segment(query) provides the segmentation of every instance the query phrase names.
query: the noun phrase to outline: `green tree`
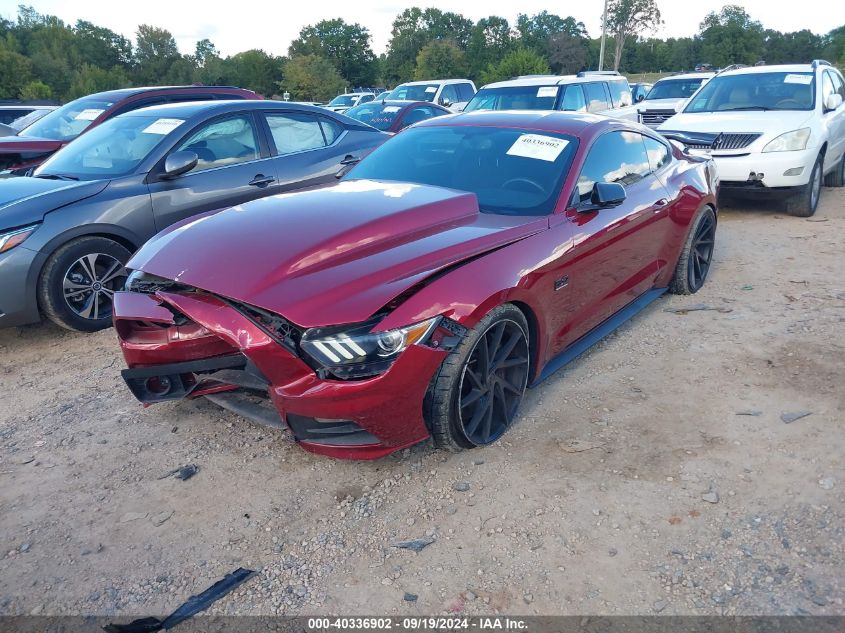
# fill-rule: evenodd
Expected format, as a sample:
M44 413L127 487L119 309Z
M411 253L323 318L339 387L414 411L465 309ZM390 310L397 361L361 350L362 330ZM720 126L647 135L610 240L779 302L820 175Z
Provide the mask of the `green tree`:
M29 59L18 53L0 49L0 98L16 98L20 93L24 86L31 80L32 74L32 65Z
M743 8L737 5L725 5L719 13L710 12L700 25L701 54L704 61L720 68L735 63L753 64L760 60L763 54L764 32L761 22L753 20Z
M557 74L572 74L578 72L586 65L587 51L584 38L573 36L564 32L551 35L547 43L547 56L552 71Z
M482 75L482 82L486 84L501 81L522 75L550 74L550 68L545 59L532 49L523 47L514 50L509 53L496 64L491 64Z
M316 55L300 55L291 58L284 64L284 80L281 84L281 89L291 92L292 99L298 100L326 102L345 90L345 82L331 62Z
M457 78L467 75L467 63L463 51L453 42L449 40L433 40L423 47L417 57L415 72L415 80L423 80L453 78Z
M845 67L845 24L831 31L824 37L823 47L823 57L833 63L836 63L840 68Z
M153 85L160 84L168 74L172 65L181 58L175 39L168 30L146 25L139 25L136 36L137 44L134 57L136 65L135 70L135 80L142 84Z
M608 32L614 37L614 70L618 70L620 65L625 44L627 39L648 30L654 30L662 23L660 11L655 0L610 0L607 5L606 27Z
M118 66L128 68L132 62L132 44L128 39L106 28L96 26L92 23L82 20L78 20L74 28L75 38L75 44L80 56L86 63L108 69Z
M30 100L49 100L52 96L52 89L44 83L38 80L32 80L23 86L19 94L19 99Z
M124 70L118 66L108 70L87 64L83 64L79 69L74 72L68 93L67 98L74 99L98 92L127 87L131 84Z
M764 33L764 45L763 59L772 64L799 63L805 63L823 56L824 38L805 29L800 31L784 33L768 29Z
M587 34L584 24L571 16L564 18L545 10L531 17L525 14L518 14L516 28L519 35L519 42L522 47L530 48L542 56L546 54L549 40L552 36L562 33L578 38L585 38Z
M368 29L358 24L347 24L343 19L326 20L305 27L301 30L297 39L292 42L289 48L289 56L313 54L331 61L344 79L351 84L357 86L370 86L375 83L377 71L376 58L370 46L371 37Z
M239 53L224 60L224 73L225 83L253 90L265 97L270 97L276 94L279 83L282 78L283 60L268 54L262 50L254 49Z
M490 16L479 20L471 30L466 55L470 65L470 75L475 79L479 79L481 73L489 64L497 62L513 47L513 39L509 23L506 19L496 16Z

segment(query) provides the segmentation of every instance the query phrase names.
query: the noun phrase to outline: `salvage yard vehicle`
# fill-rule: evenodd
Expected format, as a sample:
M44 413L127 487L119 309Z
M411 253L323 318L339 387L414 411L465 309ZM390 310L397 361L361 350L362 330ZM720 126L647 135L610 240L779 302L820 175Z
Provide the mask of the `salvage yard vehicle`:
M42 314L65 328L83 331L99 330L111 324L113 293L122 287L126 277L124 266L133 251L162 228L198 213L235 205L260 197L335 181L338 171L347 169L388 137L385 133L320 108L265 100L189 102L141 109L112 118L53 155L29 177L0 180L0 328L39 321Z
M121 114L153 105L191 101L247 99L252 100L262 99L252 91L233 87L207 86L178 86L174 87L130 88L93 94L70 102L29 125L15 136L0 138L0 175L25 175L59 149L77 137L109 119Z
M662 79L655 83L644 99L632 106L638 112L638 120L649 127L656 128L673 116L696 91L707 81L715 75L715 73L684 73L670 76Z
M390 92L389 99L396 101L400 100L407 101L426 101L440 105L454 112L461 112L476 92L475 83L468 79L448 79L444 80L431 80L407 82L399 85Z
M362 93L348 93L337 96L324 106L325 108L338 113L344 113L349 109L360 104L370 102L375 99L375 94L370 92Z
M685 144L689 151L711 155L718 166L722 193L732 196L784 200L787 213L802 217L812 216L817 208L823 179L828 186L841 187L845 181L845 81L840 71L822 59L808 64L786 65L764 65L723 71L702 87L689 101L681 113L659 126L658 131Z
M469 112L483 110L558 110L574 112L588 112L613 116L622 113L619 117L634 121L638 119L636 111L627 109L632 103L632 95L627 79L615 72L594 72L587 71L572 75L563 76L547 75L530 75L483 86L463 110Z
M687 295L701 289L710 268L716 229L716 173L711 160L688 156L643 125L600 116L554 112L474 112L430 119L405 130L378 148L334 186L268 198L174 225L148 242L130 261L126 291L115 294L115 328L129 369L122 374L133 394L145 404L203 396L246 417L289 430L304 449L334 457L374 459L433 436L436 446L456 451L495 442L514 422L527 385L538 383L668 290Z
M357 106L343 113L349 117L388 133L394 134L415 123L451 113L447 108L435 104L423 101L378 101Z

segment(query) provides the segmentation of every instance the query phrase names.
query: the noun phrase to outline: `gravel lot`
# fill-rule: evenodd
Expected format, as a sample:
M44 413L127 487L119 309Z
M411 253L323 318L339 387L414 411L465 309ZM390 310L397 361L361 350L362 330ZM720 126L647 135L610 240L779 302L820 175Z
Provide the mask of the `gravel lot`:
M458 454L438 453L427 443L375 463L350 463L313 456L299 449L283 433L255 425L200 401L140 408L119 379L122 360L111 330L88 337L44 325L0 332L0 614L88 614L138 616L165 613L240 565L260 573L211 608L212 613L273 614L517 613L528 614L845 614L845 204L845 190L825 189L817 216L805 221L765 208L723 208L712 277L699 295L663 298L579 360L527 395L518 425L495 447ZM165 474L185 464L198 464L199 472L186 482ZM434 541L419 553L392 546L399 541L426 538ZM667 311L702 306L710 310Z

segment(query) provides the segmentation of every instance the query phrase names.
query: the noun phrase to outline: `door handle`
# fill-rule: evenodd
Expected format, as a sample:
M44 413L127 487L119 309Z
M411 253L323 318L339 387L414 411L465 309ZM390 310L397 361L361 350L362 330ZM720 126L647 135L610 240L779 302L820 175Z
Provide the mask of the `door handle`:
M340 164L345 166L352 165L356 164L356 163L360 162L361 158L356 156L350 155L346 155L340 162Z
M262 174L258 174L248 183L250 186L265 187L275 181L274 177L265 176Z

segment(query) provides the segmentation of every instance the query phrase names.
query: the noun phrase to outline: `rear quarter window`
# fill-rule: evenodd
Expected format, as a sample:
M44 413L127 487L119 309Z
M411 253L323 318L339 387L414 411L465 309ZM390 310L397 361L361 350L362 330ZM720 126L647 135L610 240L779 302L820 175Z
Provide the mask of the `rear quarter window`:
M607 90L604 82L585 83L583 86L587 101L587 110L590 112L599 112L611 108L608 98Z
M618 81L610 81L606 83L609 89L613 105L615 108L622 107L623 103L623 95L628 94L628 103L631 103L631 92L627 81L620 80Z

